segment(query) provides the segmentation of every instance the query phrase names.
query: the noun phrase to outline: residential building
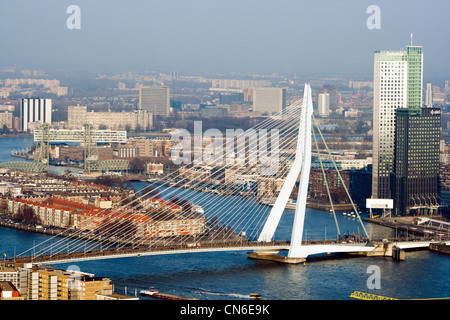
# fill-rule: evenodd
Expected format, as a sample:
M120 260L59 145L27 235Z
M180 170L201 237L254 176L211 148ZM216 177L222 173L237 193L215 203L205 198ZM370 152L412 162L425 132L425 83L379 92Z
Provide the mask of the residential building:
M139 90L139 110L145 110L152 113L155 116L170 116L170 88L166 86L142 86Z
M0 181L0 194L3 195L8 195L12 197L17 197L22 195L22 187L15 183L5 182Z
M94 129L104 128L114 130L137 130L135 129L147 130L153 127L153 118L151 113L145 110L138 110L131 112L101 112L87 111L87 106L76 105L78 106L68 106L68 124L69 128L78 129L82 127L86 123L92 124Z
M3 112L0 112L0 131L5 126L9 129L13 129L13 115L11 112L7 111Z
M30 98L21 99L20 113L21 121L21 127L23 131L29 131L29 123L46 123L51 124L52 120L52 99Z
M330 94L328 93L320 93L318 96L318 115L321 116L329 116L330 112Z
M34 266L30 268L22 268L19 270L20 278L20 293L27 296L27 300L98 300L97 295L112 294L113 289L109 278L95 277L94 275L70 270L61 270L48 267L38 266Z
M286 107L286 88L263 87L261 88L253 88L253 111L260 112L264 115L264 113L271 115L277 113L281 113Z

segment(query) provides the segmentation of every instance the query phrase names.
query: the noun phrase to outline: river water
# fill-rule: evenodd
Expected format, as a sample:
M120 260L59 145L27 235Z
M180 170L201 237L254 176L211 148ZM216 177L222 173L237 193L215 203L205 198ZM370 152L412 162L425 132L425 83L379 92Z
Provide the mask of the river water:
M263 299L274 300L348 300L353 290L402 299L450 297L450 256L425 250L421 251L407 252L405 261L399 261L389 258L369 257L321 259L309 261L305 264L287 265L274 262L248 259L245 252L194 253L114 259L86 262L77 262L76 266L83 271L111 279L117 293L126 293L133 296L142 289L153 287L162 292L209 300L247 300L252 292L259 293ZM47 239L50 236L0 227L0 252L10 256L20 253ZM335 238L337 233L334 220L331 213L307 208L305 222L305 236L309 239ZM10 150L31 146L32 138L0 138L0 161L11 161ZM276 234L277 239L289 239L294 214L293 210L285 210ZM366 223L365 227L368 233L375 237L395 237L395 231L381 226ZM337 214L340 232L350 234L357 231L356 220ZM368 273L368 268L374 265L380 268L380 289L368 288L368 280L372 273ZM67 264L53 265L59 269L74 268ZM137 189L144 187L147 183L135 183Z

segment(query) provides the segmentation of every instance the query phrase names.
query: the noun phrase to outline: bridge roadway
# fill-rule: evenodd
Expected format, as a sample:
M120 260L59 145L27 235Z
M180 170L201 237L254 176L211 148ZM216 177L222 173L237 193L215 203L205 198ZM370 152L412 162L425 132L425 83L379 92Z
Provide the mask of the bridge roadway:
M95 260L119 258L136 257L155 255L206 252L235 251L261 251L278 252L284 250L288 250L291 245L287 242L253 242L229 241L225 242L202 243L199 245L190 245L186 244L178 245L177 244L161 246L153 246L149 249L148 247L132 248L124 248L117 250L91 251L87 252L78 252L51 254L39 256L29 256L17 258L9 258L16 263L30 263L38 265L43 264L52 264Z
M225 241L205 242L207 241L196 244L182 244L156 245L149 248L148 246L141 246L137 248L127 247L119 249L96 251L89 251L85 252L79 251L35 256L13 257L9 258L10 262L19 263L29 263L38 265L45 264L54 264L107 259L137 257L145 256L171 254L213 252L236 251L252 251L256 253L267 254L273 254L290 249L290 243L282 241L266 242L242 241ZM364 241L351 241L344 241L328 240L302 241L302 247L307 256L326 253L348 253L377 256L384 255L385 251L378 251L389 243L391 248L396 247L401 250L428 249L431 243L435 244L444 243L450 246L450 241L424 240L415 239L375 240L370 242Z

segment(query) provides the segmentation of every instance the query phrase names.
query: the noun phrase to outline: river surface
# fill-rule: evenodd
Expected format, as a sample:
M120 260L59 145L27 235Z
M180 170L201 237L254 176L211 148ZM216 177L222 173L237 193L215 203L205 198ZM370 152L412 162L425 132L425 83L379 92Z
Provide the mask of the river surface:
M111 279L116 293L126 293L133 296L142 289L153 287L162 292L209 300L248 300L250 293L259 293L263 299L274 300L348 300L354 290L401 299L450 297L450 256L425 250L406 253L406 259L402 261L382 257L328 258L309 261L305 264L287 265L274 262L248 259L246 252L188 253L182 254L112 259L86 262L76 262L76 266L82 271ZM0 227L0 253L9 256L20 253L49 238L50 236ZM308 208L306 214L304 236L309 239L336 238L337 232L333 216L328 212ZM0 138L0 161L11 161L10 150L32 146L32 138ZM276 233L276 239L289 240L294 211L285 210ZM357 233L357 225L354 219L338 214L337 217L341 234ZM395 237L395 230L371 224L365 223L366 232L375 237ZM380 268L380 289L368 288L368 280L372 273L368 273L368 268L374 265ZM74 265L61 264L53 266L61 269L74 268ZM137 189L144 187L147 183L134 183Z

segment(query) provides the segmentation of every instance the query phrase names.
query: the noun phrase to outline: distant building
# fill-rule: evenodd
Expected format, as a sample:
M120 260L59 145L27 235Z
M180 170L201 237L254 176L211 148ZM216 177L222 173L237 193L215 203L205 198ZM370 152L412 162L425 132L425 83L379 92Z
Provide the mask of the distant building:
M14 118L12 113L7 111L3 112L0 112L0 130L5 126L9 129L13 129L13 120Z
M207 107L205 108L201 108L199 112L201 118L208 118L221 117L227 115L227 108L217 107Z
M255 111L263 113L267 113L271 115L275 113L281 113L286 107L286 88L263 87L261 88L253 88L253 111Z
M394 212L398 215L427 214L437 213L439 205L440 144L440 118L441 112L439 108L409 108L405 109L397 109L396 114L394 166L392 184L392 197L394 201Z
M118 130L124 130L128 129L133 130L139 129L146 130L152 128L153 124L153 118L151 112L144 110L138 110L130 112L93 112L95 111L88 112L86 106L81 106L68 106L68 124L69 128L81 128L85 123L89 123L93 125L94 129L98 129L104 127L107 129Z
M322 93L318 95L318 115L321 116L329 116L330 112L330 94L328 93Z
M425 106L429 108L433 107L433 94L432 87L431 83L427 83L426 90Z
M30 123L46 123L51 124L52 120L52 99L29 98L21 99L20 113L21 121L21 127L23 131L28 131Z
M228 79L212 79L211 84L212 88L236 89L245 89L255 87L266 87L270 86L270 81L266 80L250 80Z
M139 91L139 110L145 110L151 113L156 116L170 116L170 88L166 86L142 86Z
M168 149L173 143L170 139L156 138L152 139L136 138L128 138L126 144L118 147L118 158L151 157L163 157L168 155Z
M239 104L244 102L244 92L239 92L235 93L221 93L219 97L219 103L222 105L231 105L237 103Z

